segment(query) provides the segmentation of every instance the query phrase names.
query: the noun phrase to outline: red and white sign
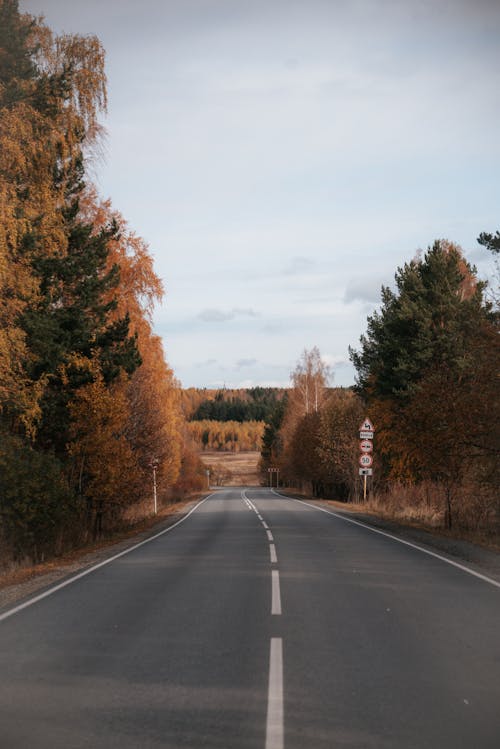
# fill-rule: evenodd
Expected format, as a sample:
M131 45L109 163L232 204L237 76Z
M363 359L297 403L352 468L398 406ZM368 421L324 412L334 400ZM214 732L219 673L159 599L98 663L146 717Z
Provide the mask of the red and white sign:
M373 443L371 440L367 439L363 439L360 443L360 451L363 453L371 453L373 450Z
M373 464L373 457L369 454L362 454L359 458L359 462L360 466L364 468L368 468L372 466Z
M374 432L374 428L372 422L367 416L363 421L359 428L360 432Z

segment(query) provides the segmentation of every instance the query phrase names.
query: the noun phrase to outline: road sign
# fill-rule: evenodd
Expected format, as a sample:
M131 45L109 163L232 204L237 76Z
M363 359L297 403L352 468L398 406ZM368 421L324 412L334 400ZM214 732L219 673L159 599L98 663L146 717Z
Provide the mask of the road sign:
M361 454L359 458L359 475L363 477L363 501L366 502L367 492L367 476L373 476L373 470L371 466L373 465L373 457L371 454L373 450L374 427L371 421L368 417L365 417L359 428L360 446Z
M362 432L374 432L374 428L372 422L367 416L363 421L359 428L361 433Z
M373 444L372 440L366 439L362 439L360 443L360 449L362 453L371 453L373 450Z
M368 468L372 466L373 464L373 459L372 455L368 454L362 454L359 458L359 463L361 467Z

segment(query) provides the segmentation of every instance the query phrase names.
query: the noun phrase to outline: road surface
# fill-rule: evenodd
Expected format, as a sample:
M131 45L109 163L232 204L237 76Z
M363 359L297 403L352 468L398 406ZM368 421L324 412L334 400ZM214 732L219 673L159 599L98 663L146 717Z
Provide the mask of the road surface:
M356 748L497 749L500 745L500 585L381 533L265 489L228 489L216 491L175 527L77 579L35 597L35 601L0 614L0 749L172 749L208 747L212 749L317 749Z

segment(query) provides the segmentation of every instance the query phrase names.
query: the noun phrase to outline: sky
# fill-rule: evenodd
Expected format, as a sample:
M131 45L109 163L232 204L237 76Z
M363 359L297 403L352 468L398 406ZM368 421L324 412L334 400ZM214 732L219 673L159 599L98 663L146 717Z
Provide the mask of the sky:
M109 103L104 160L95 167L98 189L148 243L167 294L153 316L155 331L162 337L167 360L184 387L220 387L285 386L303 350L317 346L333 372L333 385L350 386L356 377L347 352L366 330L367 318L380 304L381 284L391 285L397 268L442 237L458 243L483 279L492 275L491 255L476 243L479 232L500 229L500 0L127 0L20 0L20 10L43 16L53 31L97 35L106 49Z

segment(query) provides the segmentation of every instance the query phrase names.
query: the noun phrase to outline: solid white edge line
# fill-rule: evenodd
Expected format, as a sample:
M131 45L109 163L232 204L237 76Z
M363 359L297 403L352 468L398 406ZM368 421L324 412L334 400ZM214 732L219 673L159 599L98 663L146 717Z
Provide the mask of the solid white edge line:
M271 611L271 615L282 615L280 589L279 570L272 570L272 594Z
M284 745L284 716L283 683L283 653L282 638L273 637L270 641L269 675L265 749L283 749Z
M276 549L274 544L270 544L269 548L270 550L270 559L272 564L274 564L278 562L277 558Z
M380 529L374 528L362 522L344 516L325 508L319 507L308 502L284 495L280 494L274 490L270 490L278 497L299 503L333 516L348 523L359 526L367 530L391 539L399 543L410 547L430 556L438 559L500 589L500 582L494 579L475 571L468 567L445 557L437 553L400 538Z
M101 568L162 536L171 531L176 527L183 522L205 502L218 492L209 495L195 505L185 516L181 518L172 525L149 538L91 567L34 597L0 615L0 622L29 607Z

